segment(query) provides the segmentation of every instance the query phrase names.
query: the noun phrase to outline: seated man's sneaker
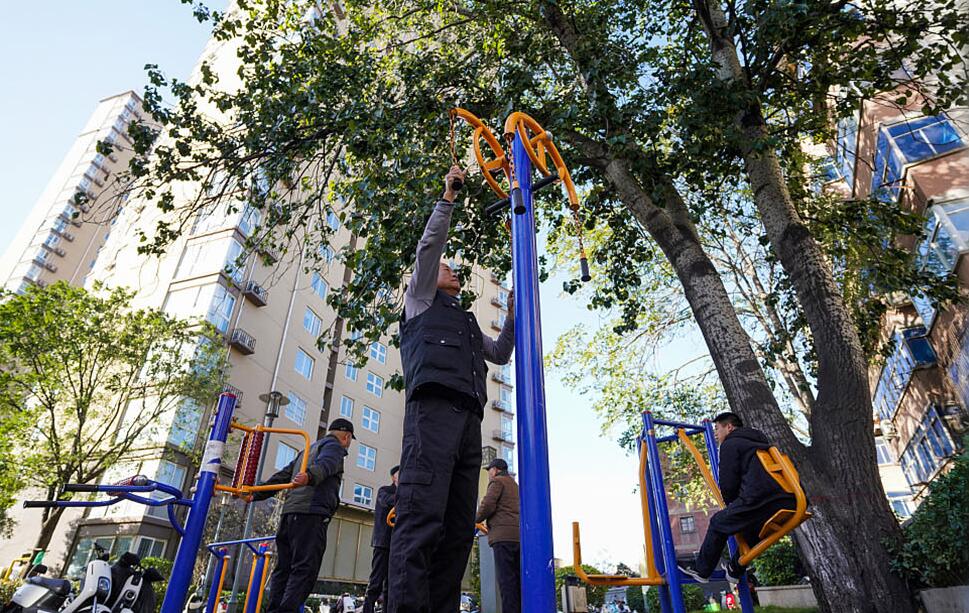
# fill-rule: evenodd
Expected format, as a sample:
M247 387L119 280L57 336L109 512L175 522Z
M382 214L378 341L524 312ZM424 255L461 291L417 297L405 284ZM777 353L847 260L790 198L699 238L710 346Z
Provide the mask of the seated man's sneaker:
M728 582L732 584L739 584L746 569L734 560L730 560L725 566L725 576Z
M678 570L692 578L698 582L703 583L707 583L709 580L709 576L704 576L699 573L692 565L687 566L685 565L677 565Z

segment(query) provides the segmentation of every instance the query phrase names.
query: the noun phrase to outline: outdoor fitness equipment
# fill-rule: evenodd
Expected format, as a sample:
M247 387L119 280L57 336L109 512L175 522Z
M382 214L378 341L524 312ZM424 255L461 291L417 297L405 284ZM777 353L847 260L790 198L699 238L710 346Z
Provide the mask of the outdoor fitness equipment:
M396 507L392 507L388 513L385 520L386 524L392 528L396 526ZM488 534L488 528L484 523L480 522L475 524L476 533Z
M498 214L510 207L513 273L516 296L515 305L516 400L518 408L518 459L520 482L520 501L522 610L531 613L554 613L556 609L554 580L549 473L538 277L536 234L533 192L559 181L565 185L579 237L580 264L583 280L589 280L588 264L582 247L577 198L572 180L549 134L533 119L522 113L512 113L505 125L504 136L510 156L480 119L464 109L453 109L451 114L468 122L473 128L475 156L486 181L500 199L485 208L486 214ZM495 156L485 161L480 145L483 139ZM545 176L532 185L533 164ZM503 172L510 188L506 191L499 182L499 170ZM546 160L550 157L555 168L553 174Z
M639 479L645 544L646 577L632 578L620 575L588 574L581 568L581 542L578 522L573 522L574 570L581 580L592 585L620 586L645 585L658 586L662 613L685 613L681 585L696 582L693 578L676 571L676 555L670 523L667 498L662 473L658 444L679 440L695 460L710 491L721 507L725 506L715 475L718 471L718 455L711 422L705 419L701 425L655 419L649 411L643 413L644 428L637 442L640 455ZM761 553L812 515L806 511L807 502L796 471L788 458L775 447L756 452L767 473L786 491L795 496L796 509L778 511L765 523L760 532L761 541L750 548L739 535L729 538L728 545L732 557L739 551L739 563L746 566ZM753 613L753 606L746 580L738 585L742 610L746 613ZM712 466L712 471L690 438L694 434L703 434ZM676 433L657 438L655 431L657 427L673 427ZM718 569L711 578L724 580L724 572Z
M229 546L236 545L245 545L252 553L252 562L249 579L247 586L243 613L257 613L261 608L271 554L269 547L269 542L275 540L275 536L253 538L224 541L210 544L206 547L216 559L214 575L219 578L212 582L204 613L216 613L220 598L230 558L229 552Z
M293 483L261 486L244 483L246 479L255 480L255 469L249 470L250 463L258 461L260 443L256 444L256 433L273 432L301 435L306 443L302 456L301 473L306 471L310 443L308 435L302 431L261 426L249 427L233 422L232 416L237 400L235 394L223 393L219 398L210 433L202 458L193 496L186 498L180 489L139 475L114 484L95 485L83 484L65 484L61 493L105 493L112 496L105 500L84 501L68 500L40 501L26 501L23 506L36 508L55 507L99 507L108 506L127 500L149 506L165 506L172 526L181 537L160 613L182 613L190 585L193 567L201 545L201 540L206 518L215 489L241 495L257 491L275 491L294 487ZM233 486L221 486L217 482L225 445L230 429L237 429L253 435L236 465L237 474L245 473L238 483L234 477ZM188 507L188 513L183 527L175 514L176 506ZM157 491L167 496L157 499L143 496Z

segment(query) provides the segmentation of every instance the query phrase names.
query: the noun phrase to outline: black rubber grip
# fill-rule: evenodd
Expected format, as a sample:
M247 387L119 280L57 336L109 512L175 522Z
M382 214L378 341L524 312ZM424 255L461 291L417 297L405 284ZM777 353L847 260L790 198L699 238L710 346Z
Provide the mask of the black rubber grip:
M485 207L485 215L490 217L503 212L507 207L510 199L506 198L490 204Z
M542 178L533 184L532 188L533 192L541 189L558 181L559 179L557 172L554 172L549 175Z
M583 282L587 282L591 280L590 270L587 258L583 257L580 259L581 279Z
M98 485L94 484L65 484L62 489L62 492L98 492Z
M464 183L462 179L453 178L450 182L450 189L455 192L460 192L463 187Z
M25 508L55 508L59 506L57 502L53 501L24 501L23 506Z
M520 188L514 188L511 193L511 200L513 204L513 212L518 215L523 214L526 212L522 194Z

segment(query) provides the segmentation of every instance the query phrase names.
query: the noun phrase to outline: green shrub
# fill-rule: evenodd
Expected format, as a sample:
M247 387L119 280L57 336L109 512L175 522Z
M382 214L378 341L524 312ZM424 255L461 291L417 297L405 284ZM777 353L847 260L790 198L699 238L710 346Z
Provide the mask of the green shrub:
M969 452L965 451L955 460L953 468L929 485L930 493L915 512L909 524L904 527L902 541L886 543L894 557L891 569L914 585L930 587L947 587L969 583L969 523Z
M702 588L694 584L682 585L682 590L685 608L689 611L702 609L706 602ZM647 592L645 599L648 611L653 612L661 612L659 600L659 590L655 587L650 587Z
M9 579L5 580L0 580L0 605L5 605L10 601L15 591L23 582L19 579Z
M156 604L155 613L160 613L161 605L165 595L170 577L173 561L165 558L153 557L146 557L141 560L142 567L147 568L151 567L156 569L165 579L152 584L156 594Z
M753 563L753 570L760 584L764 586L793 585L797 584L803 575L794 543L789 536L785 536L755 559Z

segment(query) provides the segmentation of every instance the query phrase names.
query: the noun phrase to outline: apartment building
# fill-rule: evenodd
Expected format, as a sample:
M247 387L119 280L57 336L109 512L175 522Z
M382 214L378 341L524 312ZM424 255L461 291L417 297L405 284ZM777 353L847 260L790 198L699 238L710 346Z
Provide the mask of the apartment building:
M45 286L60 280L79 285L90 270L110 232L115 210L109 203L116 203L117 173L126 169L132 155L127 127L131 120L145 120L141 109L142 101L134 92L128 91L100 101L45 188L28 217L0 260L0 282L7 291L20 292L29 285ZM109 156L96 152L97 141L113 142L116 148ZM83 193L85 202L80 204L75 197Z
M966 305L935 305L924 296L901 296L881 323L884 337L894 339L894 352L870 371L879 467L887 495L898 517L907 518L927 492L927 485L945 471L969 431L969 340ZM853 198L876 197L926 218L925 239L909 238L903 245L913 251L920 269L939 275L954 274L963 291L969 283L969 261L963 258L969 247L969 109L955 108L936 116L922 116L915 105L901 109L891 99L868 101L855 115L839 122L829 178L832 186Z

